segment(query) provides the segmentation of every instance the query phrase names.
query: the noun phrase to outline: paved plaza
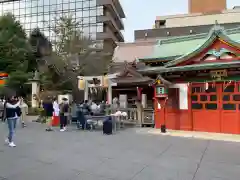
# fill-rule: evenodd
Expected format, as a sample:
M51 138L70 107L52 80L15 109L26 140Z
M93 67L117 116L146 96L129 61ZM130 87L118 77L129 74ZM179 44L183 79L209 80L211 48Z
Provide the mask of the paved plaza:
M44 125L36 123L29 123L27 128L23 129L19 127L15 139L17 146L16 148L10 148L4 145L4 137L7 132L5 124L0 123L0 180L101 180L240 180L240 143L193 139L149 134L134 128L124 130L114 135L108 136L102 135L101 131L89 132L77 131L73 126L66 132L44 132Z

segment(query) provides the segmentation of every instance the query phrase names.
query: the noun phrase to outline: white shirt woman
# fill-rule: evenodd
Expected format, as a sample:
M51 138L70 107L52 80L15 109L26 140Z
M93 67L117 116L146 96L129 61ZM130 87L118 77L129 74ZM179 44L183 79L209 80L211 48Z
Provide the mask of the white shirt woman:
M54 114L54 116L59 116L60 108L59 109L59 105L56 100L55 102L54 100L53 104Z

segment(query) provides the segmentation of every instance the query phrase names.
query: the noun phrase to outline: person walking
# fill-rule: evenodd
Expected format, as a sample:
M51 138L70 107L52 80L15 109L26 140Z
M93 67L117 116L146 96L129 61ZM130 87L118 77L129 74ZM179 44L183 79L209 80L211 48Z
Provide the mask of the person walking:
M20 121L22 125L23 128L26 127L25 121L26 119L26 117L28 113L28 106L25 102L23 98L20 98L20 104L21 112L22 112L20 117Z
M4 107L5 101L3 97L1 97L0 102L0 117L3 122L4 120L3 116L4 114Z
M17 99L13 96L10 98L8 98L4 106L4 119L6 119L8 126L8 131L9 131L7 139L5 141L9 146L10 147L14 147L16 146L14 142L13 141L13 135L16 128L17 121L18 119L21 115L20 102L15 100Z
M63 98L62 101L62 103L60 105L60 131L62 132L66 131L67 122L69 115L69 108L70 110L68 100L67 98Z
M52 126L52 121L54 109L53 107L53 103L50 96L49 98L48 96L47 101L46 99L43 103L44 114L46 118L46 122L47 126L46 131L53 131Z

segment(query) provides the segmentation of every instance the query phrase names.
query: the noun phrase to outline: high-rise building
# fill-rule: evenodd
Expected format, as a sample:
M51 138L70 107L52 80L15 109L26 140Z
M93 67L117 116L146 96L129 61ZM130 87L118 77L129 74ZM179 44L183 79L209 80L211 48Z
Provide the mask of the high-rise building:
M189 0L189 13L205 13L216 12L220 12L227 9L227 4L226 0Z
M157 16L155 21L155 25L153 29L135 30L135 40L139 41L146 40L161 38L166 38L180 36L184 36L204 33L208 33L210 29L215 23L219 24L226 29L230 29L239 27L240 23L239 17L240 15L240 9L237 5L232 9L227 9L226 0L188 0L189 14L181 14L162 16Z
M81 29L85 36L89 37L94 40L100 45L108 52L113 52L117 42L123 42L124 40L123 36L121 32L124 28L122 18L125 18L125 15L120 3L119 0L4 0L0 2L0 14L11 12L21 23L29 35L30 31L37 27L50 39L54 39L54 35L49 28L48 24L55 18L53 17L59 17L65 15L71 15L75 20L80 22L81 26Z

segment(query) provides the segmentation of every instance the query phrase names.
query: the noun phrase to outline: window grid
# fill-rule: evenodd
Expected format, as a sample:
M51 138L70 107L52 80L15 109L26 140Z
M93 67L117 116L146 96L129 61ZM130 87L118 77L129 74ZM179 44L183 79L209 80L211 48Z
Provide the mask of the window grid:
M67 15L71 14L75 21L81 21L81 30L83 31L84 35L90 37L94 39L96 38L96 32L102 29L102 24L97 22L97 14L100 8L96 6L96 0L23 0L19 1L0 3L0 13L1 15L5 13L9 12L14 14L17 20L19 20L22 25L25 29L28 35L33 29L37 27L41 29L45 35L50 39L55 39L49 29L46 22L51 22L52 19L57 16Z

